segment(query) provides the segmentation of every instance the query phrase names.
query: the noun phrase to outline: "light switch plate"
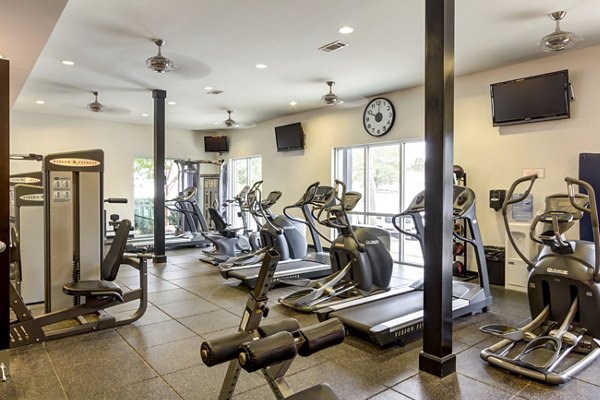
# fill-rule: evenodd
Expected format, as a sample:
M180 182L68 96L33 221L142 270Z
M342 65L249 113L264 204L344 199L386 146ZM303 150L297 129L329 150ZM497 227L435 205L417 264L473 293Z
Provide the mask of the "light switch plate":
M536 174L540 180L545 178L545 168L524 168L522 171L522 175L523 177Z

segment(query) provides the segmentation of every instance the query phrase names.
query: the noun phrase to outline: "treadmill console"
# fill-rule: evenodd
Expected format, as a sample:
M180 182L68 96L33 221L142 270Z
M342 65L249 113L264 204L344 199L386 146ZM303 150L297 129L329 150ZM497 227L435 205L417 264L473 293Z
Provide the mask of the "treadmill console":
M344 198L344 203L343 205L346 211L350 211L354 209L362 197L362 196L359 192L349 191L351 192L346 192Z
M454 186L454 202L453 207L455 216L458 217L464 216L466 213L470 211L473 206L475 202L475 194L469 187Z
M319 186L316 192L312 201L313 204L323 205L327 202L332 198L332 194L334 194L334 188L330 186Z
M422 191L414 197L412 201L407 208L403 213L404 214L419 212L423 212L424 211L425 203L425 191Z
M282 192L278 191L271 191L267 197L267 199L262 202L263 207L269 207L275 204L279 199L282 195Z

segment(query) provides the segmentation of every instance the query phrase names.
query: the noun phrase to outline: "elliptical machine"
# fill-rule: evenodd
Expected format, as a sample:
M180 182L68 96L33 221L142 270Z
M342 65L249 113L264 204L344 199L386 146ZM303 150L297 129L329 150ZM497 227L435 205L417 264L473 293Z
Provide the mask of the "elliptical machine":
M600 354L600 251L599 226L594 190L589 183L569 177L565 178L567 185L567 194L557 194L546 197L544 212L534 218L530 230L530 239L544 246L535 260L529 260L520 250L511 234L507 214L507 206L522 202L528 195L538 175L533 175L518 179L511 185L502 209L503 217L510 242L519 256L529 266L528 293L532 321L521 327L498 325L485 325L479 330L500 337L501 341L483 350L479 356L493 365L523 376L550 384L562 384L594 361ZM594 243L578 240L567 240L564 235L585 214L591 215ZM523 182L530 182L524 194L511 199L516 187ZM576 186L584 189L589 194L583 195L575 192ZM537 224L543 224L543 233L536 233Z
M310 288L300 290L278 300L283 305L304 312L313 312L323 307L389 290L393 267L393 261L389 252L390 238L389 232L381 228L361 226L357 227L352 225L348 213L355 208L362 196L359 192L347 191L345 185L341 180L336 180L333 195L336 201L328 201L319 209L315 219L324 226L338 230L340 235L330 244L330 257L332 274L324 278L311 281L307 284Z

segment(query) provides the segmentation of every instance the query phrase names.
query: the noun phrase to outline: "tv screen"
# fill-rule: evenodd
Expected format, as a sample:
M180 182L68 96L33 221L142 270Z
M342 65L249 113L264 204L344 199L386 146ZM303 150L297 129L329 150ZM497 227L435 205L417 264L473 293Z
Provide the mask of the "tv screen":
M299 150L304 148L304 135L301 123L293 123L295 124L284 125L286 126L275 127L276 138L277 146L277 151L286 151Z
M204 138L205 152L228 152L228 140L227 136L205 136Z
M569 99L569 90L568 69L555 72L497 83L490 85L492 105L493 125L498 126L567 118L570 118Z

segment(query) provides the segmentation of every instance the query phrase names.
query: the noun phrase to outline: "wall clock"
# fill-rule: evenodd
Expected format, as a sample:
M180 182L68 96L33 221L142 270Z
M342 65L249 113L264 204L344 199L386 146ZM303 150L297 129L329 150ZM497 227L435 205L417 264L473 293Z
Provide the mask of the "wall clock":
M389 132L393 125L395 120L395 110L393 105L390 100L383 98L375 98L369 102L365 108L363 115L363 125L366 131L371 135L377 137L383 136Z

